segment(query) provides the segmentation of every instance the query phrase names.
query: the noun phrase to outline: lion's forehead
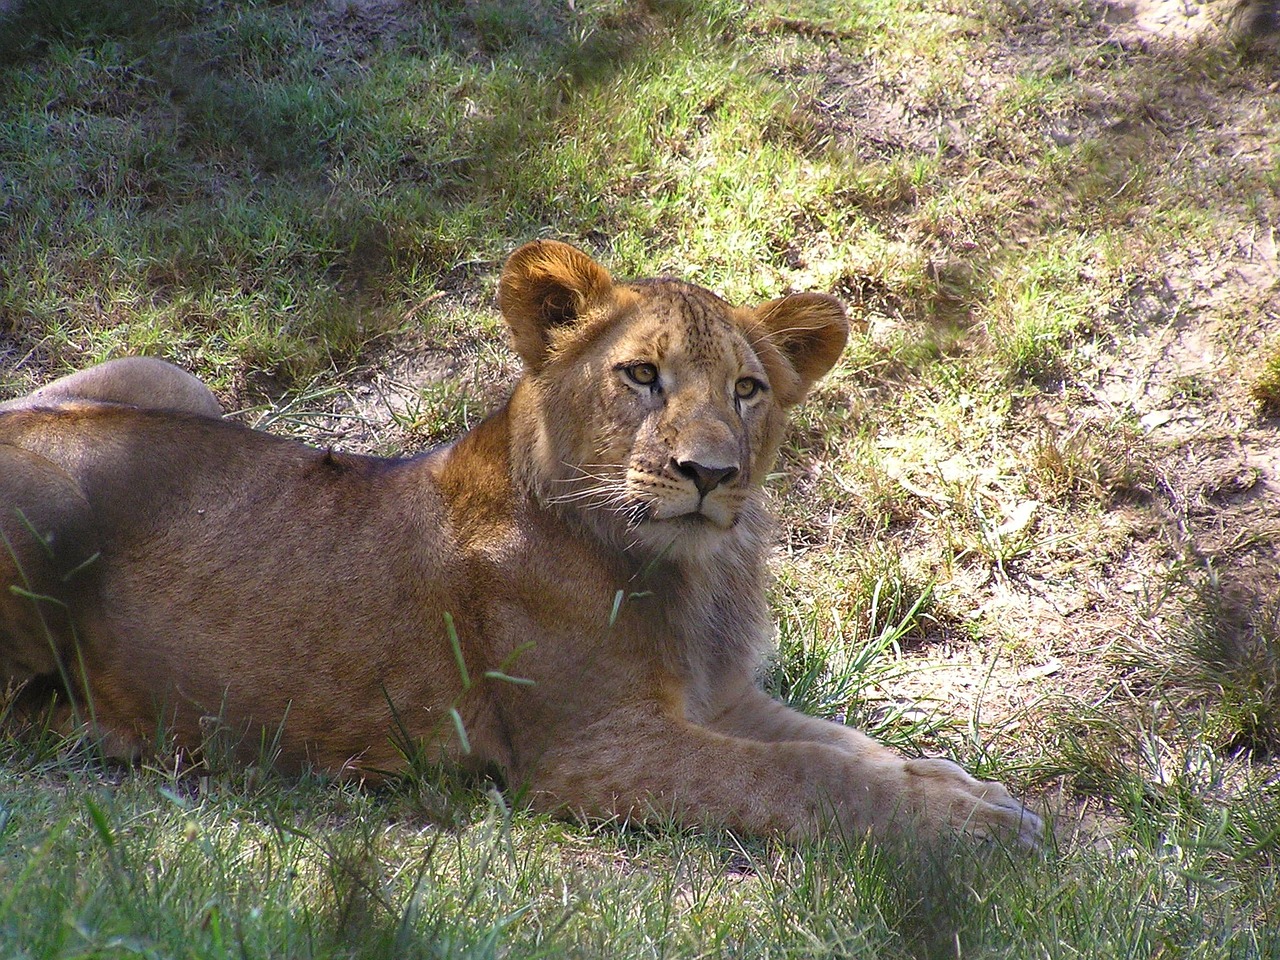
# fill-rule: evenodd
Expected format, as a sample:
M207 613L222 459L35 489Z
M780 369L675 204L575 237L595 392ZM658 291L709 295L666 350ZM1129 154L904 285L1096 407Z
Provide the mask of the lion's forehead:
M646 350L659 362L677 363L707 372L723 367L736 369L755 360L754 352L736 322L733 309L725 302L707 290L672 281L646 285L645 295L630 331L630 348Z

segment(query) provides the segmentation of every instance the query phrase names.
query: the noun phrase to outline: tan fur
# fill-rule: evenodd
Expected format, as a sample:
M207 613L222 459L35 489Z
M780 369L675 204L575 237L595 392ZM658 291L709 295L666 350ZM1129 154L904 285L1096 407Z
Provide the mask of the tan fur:
M600 816L666 816L800 838L828 829L882 833L898 827L929 836L960 829L1032 840L1040 822L998 785L976 781L947 760L905 760L854 730L801 715L767 698L753 682L771 634L764 593L769 525L760 490L785 428L785 413L837 359L848 333L843 308L829 296L797 294L754 308L734 308L705 290L668 279L618 284L588 256L563 244L540 241L517 250L502 273L499 301L527 372L507 404L453 445L410 460L379 460L321 451L210 417L199 390L186 393L192 403L149 402L154 367L128 385L132 406L100 402L92 370L55 388L56 404L20 403L0 415L0 586L20 585L0 596L0 671L39 687L68 685L81 710L114 742L144 749L159 730L194 748L214 716L253 755L264 741L278 744L277 763L372 775L404 768L405 739L430 752L496 771L540 807ZM471 751L465 752L450 710L460 717ZM182 385L185 374L165 369L159 380Z

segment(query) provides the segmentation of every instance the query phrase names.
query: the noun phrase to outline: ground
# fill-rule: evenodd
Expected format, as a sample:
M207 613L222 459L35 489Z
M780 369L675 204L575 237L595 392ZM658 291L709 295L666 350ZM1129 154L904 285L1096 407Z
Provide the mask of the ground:
M104 764L82 738L0 736L0 945L26 956L560 956L1227 957L1279 955L1280 452L1280 61L1274 37L1240 35L1261 1L641 0L242 2L238 0L0 0L0 400L110 356L162 355L197 373L244 423L348 450L400 456L455 437L500 402L518 375L493 299L502 259L533 236L582 245L619 276L679 275L745 304L804 289L840 295L856 326L843 359L796 414L770 486L779 520L773 596L781 652L765 680L772 692L811 712L860 725L908 753L945 754L1051 811L1057 839L1038 854L961 843L936 857L841 837L798 847L707 832L560 823L509 809L502 795L427 769L375 790L163 752L134 766Z

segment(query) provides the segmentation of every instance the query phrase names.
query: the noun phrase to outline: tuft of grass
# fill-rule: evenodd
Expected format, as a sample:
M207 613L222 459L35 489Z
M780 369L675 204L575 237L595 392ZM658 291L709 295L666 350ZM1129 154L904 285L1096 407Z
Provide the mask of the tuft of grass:
M922 742L936 741L945 724L885 693L907 668L902 659L903 643L918 636L931 620L933 585L913 583L892 558L869 559L840 579L841 598L830 607L784 608L779 617L778 652L764 683L768 691L801 712L848 724L902 748L918 752Z
M1249 388L1252 397L1257 404L1261 416L1269 418L1280 417L1280 348L1271 348L1262 358L1261 370L1254 377Z
M1203 735L1214 748L1232 753L1245 752L1263 759L1280 753L1280 597L1254 584L1224 581L1215 566L1206 567L1188 597L1180 601L1164 601L1174 605L1174 610L1155 609L1147 618L1169 618L1158 647L1148 642L1135 648L1131 656L1158 677L1168 697L1202 712Z
M1029 461L1030 481L1038 496L1046 500L1060 502L1076 496L1090 497L1104 503L1140 499L1149 494L1154 485L1151 465L1137 435L1126 425L1106 426L1096 423L1084 422L1066 430L1044 420L1035 434L1031 445Z
M392 422L420 444L427 446L451 441L475 424L483 414L485 408L479 398L466 395L459 396L459 390L453 385L441 383L428 385L419 391L402 412L393 413Z
M1043 382L1062 379L1069 370L1068 355L1076 337L1088 331L1099 308L1097 287L1081 282L1089 259L1093 254L1092 245L1065 241L1048 247L1041 253L1021 258L1013 270L1003 269L993 278L991 299L986 307L986 328L993 342L995 356L1014 378Z

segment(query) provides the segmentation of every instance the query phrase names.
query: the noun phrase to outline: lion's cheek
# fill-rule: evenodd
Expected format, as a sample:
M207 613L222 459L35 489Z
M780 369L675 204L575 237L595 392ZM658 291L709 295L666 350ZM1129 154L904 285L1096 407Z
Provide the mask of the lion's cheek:
M775 408L769 411L767 415L760 418L749 426L749 469L747 473L747 486L754 488L763 486L766 476L774 467L785 429L785 420L780 411Z

